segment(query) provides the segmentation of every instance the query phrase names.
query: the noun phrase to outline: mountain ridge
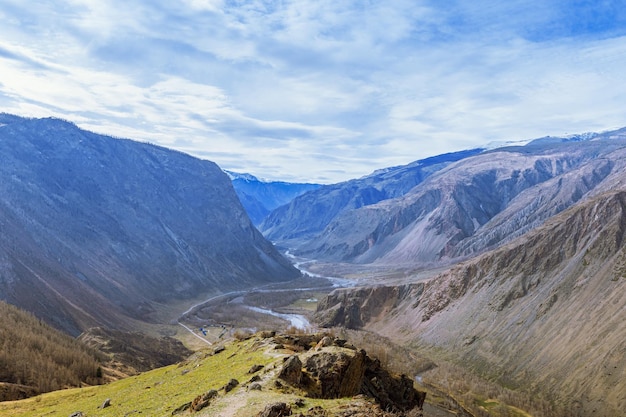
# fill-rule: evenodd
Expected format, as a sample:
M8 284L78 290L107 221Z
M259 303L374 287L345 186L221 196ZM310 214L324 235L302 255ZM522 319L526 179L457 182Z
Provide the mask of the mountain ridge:
M539 143L485 152L459 160L433 174L402 196L341 212L330 221L324 231L301 242L290 249L296 255L333 262L347 262L369 264L422 264L426 266L449 263L497 246L499 242L521 234L575 203L611 177L619 174L623 168L621 151L626 145L626 136L623 131L618 131L617 138L607 141L589 141L552 144Z
M311 183L293 183L281 181L272 181L259 179L253 175L245 173L238 173L230 171L225 171L231 179L234 188L242 204L255 225L259 225L270 212L283 205L288 203L296 197L310 191L318 188L322 185Z
M99 325L131 331L133 320L149 321L161 303L198 296L198 292L213 292L295 278L300 274L253 226L238 199L227 176L214 163L197 159L183 153L125 139L117 139L81 130L71 123L56 119L28 119L2 114L0 132L0 153L4 156L0 172L0 226L3 231L0 241L0 297L47 319L52 324L76 335L86 328Z
M626 189L621 189L600 194L560 213L537 228L494 250L459 264L424 281L399 285L337 290L319 304L318 315L323 324L366 328L399 341L426 346L490 379L496 379L501 384L539 393L566 409L569 415L587 415L596 409L599 415L616 416L626 404L626 361L626 328L622 322L626 300Z

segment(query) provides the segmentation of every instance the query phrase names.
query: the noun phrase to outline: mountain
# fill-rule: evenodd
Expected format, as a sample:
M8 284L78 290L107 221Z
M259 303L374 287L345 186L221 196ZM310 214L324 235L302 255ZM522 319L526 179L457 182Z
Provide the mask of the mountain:
M254 227L238 199L227 175L213 163L160 147L91 133L60 119L27 119L2 113L0 117L0 268L0 298L34 313L55 326L74 335L93 325L132 331L132 320L152 321L160 305L210 292L216 292L296 278L299 274Z
M602 186L594 194L547 220L540 226L496 249L456 265L425 280L407 280L399 285L337 290L320 303L318 310L319 320L328 327L340 325L374 331L410 346L417 346L453 361L474 372L511 389L525 391L562 409L561 413L552 415L583 416L594 415L611 417L621 415L626 405L626 266L626 189L624 163L620 162L619 173ZM622 149L620 156L626 159L626 151Z
M275 181L268 181L260 180L253 175L237 173L230 171L225 171L231 179L235 190L243 206L255 225L259 225L268 214L280 206L288 203L296 197L308 191L314 190L320 187L320 184L306 183L294 183Z
M274 210L262 223L259 228L266 237L281 246L295 248L315 237L340 215L351 210L372 205L381 201L402 196L436 172L455 162L480 153L482 149L474 149L460 152L445 154L417 161L407 165L379 170L365 177L331 185L326 185L295 198L289 203Z
M264 232L270 239L294 244L293 253L307 257L328 261L413 267L419 265L426 267L451 263L496 247L530 230L599 189L603 189L602 184L623 173L621 160L626 142L626 129L594 136L592 140L564 139L536 140L525 146L501 148L466 157L450 163L433 173L400 196L344 210L333 216L323 230L308 234L300 241L286 239L291 235L276 233L278 229L265 228ZM294 223L309 221L312 209L299 214L284 215L291 228ZM278 220L280 208L265 221L264 226L273 218ZM341 205L344 199L337 196L336 204ZM289 205L295 207L304 196ZM318 217L326 222L326 217L321 212Z

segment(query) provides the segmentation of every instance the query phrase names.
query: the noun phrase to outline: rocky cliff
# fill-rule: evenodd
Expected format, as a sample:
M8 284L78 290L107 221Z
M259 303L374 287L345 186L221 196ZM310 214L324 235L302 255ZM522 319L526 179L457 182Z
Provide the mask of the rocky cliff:
M83 329L96 325L117 328L128 326L132 319L150 321L161 303L195 296L199 293L237 288L293 278L300 275L254 227L242 207L227 176L214 163L155 146L99 135L81 130L71 123L56 119L25 119L3 114L0 118L0 278L0 298L33 312L58 327L76 335Z
M465 151L441 155L417 161L410 164L377 171L365 177L337 184L324 186L293 199L290 203L275 210L263 221L259 228L267 238L284 247L294 248L312 239L320 233L338 216L345 212L374 204L387 199L399 197L405 194L414 187L436 172L456 161L480 153L480 149Z
M626 186L622 176L609 184L620 189L609 191L598 189L596 195L551 218L539 227L495 250L459 264L429 280L397 286L337 290L319 305L318 319L327 326L342 325L355 328L365 327L398 340L430 347L468 368L503 385L533 393L559 405L575 416L595 415L618 416L626 406L626 327L623 323L626 311Z
M294 253L304 256L333 262L372 263L412 267L416 265L427 266L450 263L494 248L542 224L545 220L593 194L624 173L623 160L626 141L623 130L594 141L545 143L520 147L499 149L463 159L436 172L402 196L362 207L344 211L333 218L323 232L298 245Z

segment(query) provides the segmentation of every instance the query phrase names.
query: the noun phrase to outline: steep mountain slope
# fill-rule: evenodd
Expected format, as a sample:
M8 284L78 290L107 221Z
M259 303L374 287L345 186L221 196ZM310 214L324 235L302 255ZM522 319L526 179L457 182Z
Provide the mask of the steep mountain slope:
M54 390L70 387L77 387L84 383L95 384L102 382L102 371L100 367L103 361L103 357L71 337L47 325L27 312L0 301L0 401L15 400Z
M280 206L288 203L298 196L308 191L314 190L320 187L320 184L306 183L292 183L276 181L263 181L250 174L243 174L226 171L232 181L233 186L243 206L255 225L259 225L268 214Z
M74 125L57 119L24 119L8 115L0 115L0 132L0 298L30 311L72 334L94 325L123 329L129 318L150 320L156 304L193 296L202 292L217 291L294 278L299 274L254 227L242 207L227 176L214 163L155 146L99 135L81 130Z
M259 228L267 238L281 246L295 248L313 238L321 232L338 216L347 211L374 204L387 199L400 197L430 176L450 164L481 152L481 148L465 151L441 155L417 161L407 165L377 171L366 177L332 185L323 186L316 190L308 192L294 199L290 203L275 210L263 221Z
M297 247L296 254L329 261L402 265L433 265L476 254L501 244L529 230L583 198L610 177L623 174L621 162L626 144L626 130L599 136L593 141L575 141L559 142L540 140L523 147L503 148L463 159L435 173L401 197L350 210L345 210L334 218L320 234Z
M598 190L598 194L551 218L542 225L496 250L459 264L429 280L398 286L337 290L319 305L320 319L327 325L362 326L408 343L432 349L476 372L508 387L525 390L560 405L567 416L618 416L626 409L626 240L626 192L625 171L621 170L619 181L615 176L611 182L612 191Z

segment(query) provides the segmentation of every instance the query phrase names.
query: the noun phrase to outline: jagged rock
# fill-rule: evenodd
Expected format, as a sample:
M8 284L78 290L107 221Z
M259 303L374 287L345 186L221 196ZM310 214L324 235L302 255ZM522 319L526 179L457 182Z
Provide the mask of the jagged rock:
M322 338L315 347L315 350L319 350L323 348L324 347L332 346L333 344L333 340L330 336L326 336Z
M206 407L210 404L210 400L217 396L218 392L215 390L211 390L201 395L200 395L193 400L190 407L191 411L196 412Z
M383 368L378 360L374 360L368 357L364 350L356 351L343 348L333 351L320 351L309 356L305 361L305 372L302 377L302 388L306 390L309 396L319 398L337 398L354 396L358 394L362 394L375 399L383 410L392 410L405 411L415 408L422 408L426 394L415 390L412 380L404 375L398 377L391 374Z
M85 417L85 414L83 412L79 411L73 413L68 417Z
M254 383L250 385L249 390L254 391L254 390L259 391L263 390L262 389L261 385L258 383Z
M366 356L364 351L360 351L351 355L344 351L338 352L321 352L309 357L304 364L308 375L314 378L312 386L308 387L309 395L320 398L338 398L352 396L359 393L362 382L365 372Z
M301 414L301 416L308 417L325 417L329 414L320 406L314 406L316 407L309 408L306 413L305 415Z
M282 368L278 376L281 379L290 384L297 386L301 383L302 375L302 363L300 359L296 354L287 358L284 363Z
M291 415L291 407L285 403L279 402L280 403L268 404L264 409L264 410L257 414L257 417L283 417Z
M263 365L255 364L257 365L253 365L248 372L249 374L253 374L259 371L265 367Z
M109 407L111 405L111 401L108 397L101 405L99 408L103 409Z
M235 379L230 379L228 383L222 387L226 393L229 392L237 386L239 385L239 381L238 381Z

